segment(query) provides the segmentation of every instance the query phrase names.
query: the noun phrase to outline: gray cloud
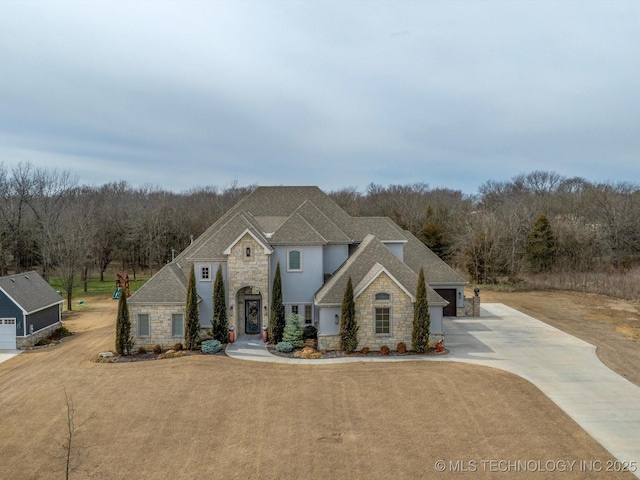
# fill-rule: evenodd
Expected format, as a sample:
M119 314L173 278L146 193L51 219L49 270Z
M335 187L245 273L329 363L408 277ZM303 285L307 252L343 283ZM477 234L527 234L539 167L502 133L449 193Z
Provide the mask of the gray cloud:
M52 2L4 2L0 8L0 161L9 165L21 161L73 170L86 184L125 179L134 184L152 183L176 190L232 182L270 184L319 184L322 188L422 181L472 192L486 179L505 179L525 170L544 169L595 180L637 180L640 169L637 159L640 135L638 84L640 75L639 32L640 5L635 2Z

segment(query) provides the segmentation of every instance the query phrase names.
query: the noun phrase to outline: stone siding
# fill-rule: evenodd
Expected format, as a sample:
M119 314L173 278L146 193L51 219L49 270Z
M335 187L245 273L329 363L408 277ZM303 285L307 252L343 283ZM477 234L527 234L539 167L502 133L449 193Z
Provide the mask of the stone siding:
M469 297L465 297L465 302L464 315L471 317L480 317L480 296Z
M132 326L131 330L135 340L134 348L140 347L151 348L156 345L167 348L171 347L177 343L184 343L184 332L179 336L171 336L171 326L172 314L182 314L186 325L186 307L183 305L130 305L129 309ZM150 322L150 337L138 337L138 314L148 314Z
M356 298L356 318L359 325L358 338L358 350L366 346L375 351L384 345L395 351L398 342L404 342L411 349L414 305L409 297L384 271ZM380 335L375 335L375 314L374 309L378 307L390 307L390 334ZM375 293L388 293L392 296L389 301L375 301Z
M37 331L32 334L25 337L16 337L16 349L25 349L30 347L34 345L42 339L46 337L59 327L63 326L61 321Z
M318 337L318 351L329 350L339 350L339 340L341 338L337 335L323 335Z
M234 306L234 312L229 317L229 325L234 326L239 335L245 331L244 307L244 295L238 295L239 290L249 286L260 291L262 303L261 308L261 319L263 327L268 323L268 309L270 305L269 278L269 256L264 251L264 247L247 232L233 247L227 259L228 291L228 306ZM246 248L250 248L251 255L246 257Z

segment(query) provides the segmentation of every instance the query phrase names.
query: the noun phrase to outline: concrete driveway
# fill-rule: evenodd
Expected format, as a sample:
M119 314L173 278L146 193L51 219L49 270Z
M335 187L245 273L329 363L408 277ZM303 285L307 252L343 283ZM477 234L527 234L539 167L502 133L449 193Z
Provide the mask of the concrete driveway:
M8 360L21 353L23 351L21 350L0 350L0 363L1 363Z
M636 469L635 474L640 478L640 401L640 388L609 369L596 356L596 347L507 306L500 304L484 304L479 318L445 318L446 346L452 351L449 356L432 358L436 360L451 360L488 366L502 369L523 377L534 384L621 462L635 462Z

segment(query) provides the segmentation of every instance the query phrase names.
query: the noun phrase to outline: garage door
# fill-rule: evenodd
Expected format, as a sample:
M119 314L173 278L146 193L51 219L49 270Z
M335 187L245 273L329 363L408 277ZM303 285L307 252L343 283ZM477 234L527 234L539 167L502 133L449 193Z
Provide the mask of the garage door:
M436 293L437 293L443 298L449 302L447 306L443 308L443 316L456 316L456 289L435 289Z
M9 349L13 350L16 349L16 318L4 318L0 320L0 349Z

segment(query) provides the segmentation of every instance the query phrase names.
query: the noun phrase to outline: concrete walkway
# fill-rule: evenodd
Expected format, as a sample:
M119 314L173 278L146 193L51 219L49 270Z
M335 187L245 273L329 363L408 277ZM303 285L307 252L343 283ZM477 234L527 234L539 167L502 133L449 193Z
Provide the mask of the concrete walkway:
M452 352L447 356L361 357L311 360L277 357L268 353L266 346L258 336L243 336L226 350L227 355L238 359L296 364L331 364L370 361L455 361L487 366L506 370L526 379L535 385L621 462L636 462L636 476L640 479L640 388L604 366L595 353L596 347L502 304L484 304L480 318L445 318L446 345Z

